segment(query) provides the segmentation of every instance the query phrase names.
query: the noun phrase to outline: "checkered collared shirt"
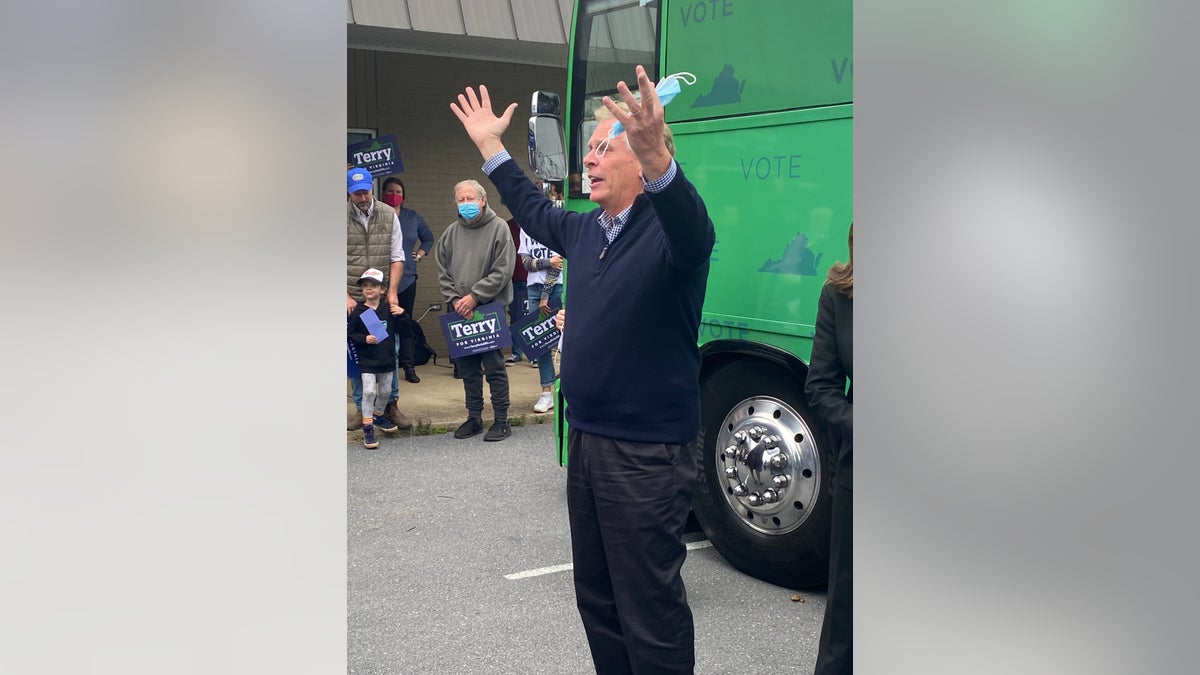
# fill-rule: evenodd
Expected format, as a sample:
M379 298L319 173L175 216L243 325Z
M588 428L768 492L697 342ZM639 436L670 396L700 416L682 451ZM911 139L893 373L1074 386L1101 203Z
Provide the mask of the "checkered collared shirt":
M611 244L623 229L628 220L633 205L632 204L614 217L602 211L599 216L599 223L604 231L607 241ZM676 164L673 159L668 169L660 178L653 181L647 181L642 176L645 192L658 193L665 189L675 177L677 170Z
M628 220L633 204L626 208L615 216L612 216L602 210L598 217L598 220L608 242L611 244L623 229Z

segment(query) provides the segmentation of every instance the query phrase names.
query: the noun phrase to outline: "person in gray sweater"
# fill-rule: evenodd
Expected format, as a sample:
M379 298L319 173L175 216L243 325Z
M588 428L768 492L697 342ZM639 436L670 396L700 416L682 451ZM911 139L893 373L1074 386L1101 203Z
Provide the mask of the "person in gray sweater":
M439 271L439 281L448 311L469 319L477 306L497 301L506 306L513 298L511 271L517 258L508 225L487 204L486 191L477 180L464 180L454 186L454 197L459 216L445 231L436 245L435 256ZM484 441L500 441L512 434L507 415L509 404L509 386L501 349L460 357L455 362L463 380L468 418L454 433L456 438L467 438L482 432L483 390L482 383L485 375L490 389L494 420L484 437Z

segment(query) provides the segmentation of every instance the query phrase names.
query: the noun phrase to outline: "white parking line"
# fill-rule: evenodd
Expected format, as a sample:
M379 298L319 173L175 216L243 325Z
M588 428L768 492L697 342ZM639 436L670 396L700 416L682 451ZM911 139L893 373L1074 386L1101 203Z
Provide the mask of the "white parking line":
M564 564L541 568L505 575L504 579L515 580L529 578L558 572L567 571L573 569L573 563Z
M568 571L573 569L573 563L563 564L529 570L506 575L503 578L510 580L517 580L535 577L560 572ZM706 539L685 544L687 550L694 550L711 547L712 543Z

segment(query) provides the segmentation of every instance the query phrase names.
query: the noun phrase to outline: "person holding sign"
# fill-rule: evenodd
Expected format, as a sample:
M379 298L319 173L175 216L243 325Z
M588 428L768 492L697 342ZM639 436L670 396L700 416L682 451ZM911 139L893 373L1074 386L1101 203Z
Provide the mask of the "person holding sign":
M357 303L351 313L347 329L350 340L355 344L363 388L362 400L364 444L365 448L377 448L379 444L374 433L376 426L381 431L391 433L398 431L398 426L384 415L384 406L390 393L395 366L393 327L400 315L393 315L387 302L381 302L384 294L384 273L378 269L370 268L363 273L358 281L364 300Z
M466 180L454 185L454 197L459 216L443 233L434 250L439 270L439 281L448 311L469 320L474 316L475 308L496 301L503 307L513 300L512 270L516 260L515 248L507 224L487 204L487 193L478 181ZM455 438L464 439L483 432L483 372L490 388L494 420L484 437L484 441L500 441L512 435L507 416L509 405L509 384L501 349L493 349L454 359L463 380L468 418L454 433Z
M622 105L605 95L583 162L591 187L589 198L599 207L584 213L560 210L532 184L501 142L518 104L514 102L497 117L486 87L467 88L450 107L485 160L482 167L525 232L571 261L571 330L563 332L561 382L569 425L567 493L576 601L597 673L692 673L695 665L694 624L680 571L687 553L682 539L696 479L697 434L700 427L700 357L697 340L715 230L704 202L674 157L674 146L662 107L678 89L680 77L665 77L656 88L641 65L636 67L639 100L623 81L616 84Z
M548 317L552 312L550 303L561 306L561 273L564 258L531 237L522 229L520 233L520 245L518 252L522 264L527 271L526 290L531 313L535 305L540 318ZM549 353L537 359L542 392L533 408L535 412L542 413L548 412L554 405L552 390L556 375L553 360Z

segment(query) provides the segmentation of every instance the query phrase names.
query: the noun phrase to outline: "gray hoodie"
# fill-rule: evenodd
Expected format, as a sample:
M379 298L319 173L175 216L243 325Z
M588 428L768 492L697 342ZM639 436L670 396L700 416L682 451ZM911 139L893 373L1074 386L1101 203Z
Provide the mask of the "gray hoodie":
M477 304L486 304L495 300L506 306L512 301L513 291L511 277L516 255L508 225L489 207L485 206L479 217L473 222L465 221L461 216L448 227L437 242L435 256L438 265L440 287L447 304L446 311L453 311L451 303L469 293L474 296Z

